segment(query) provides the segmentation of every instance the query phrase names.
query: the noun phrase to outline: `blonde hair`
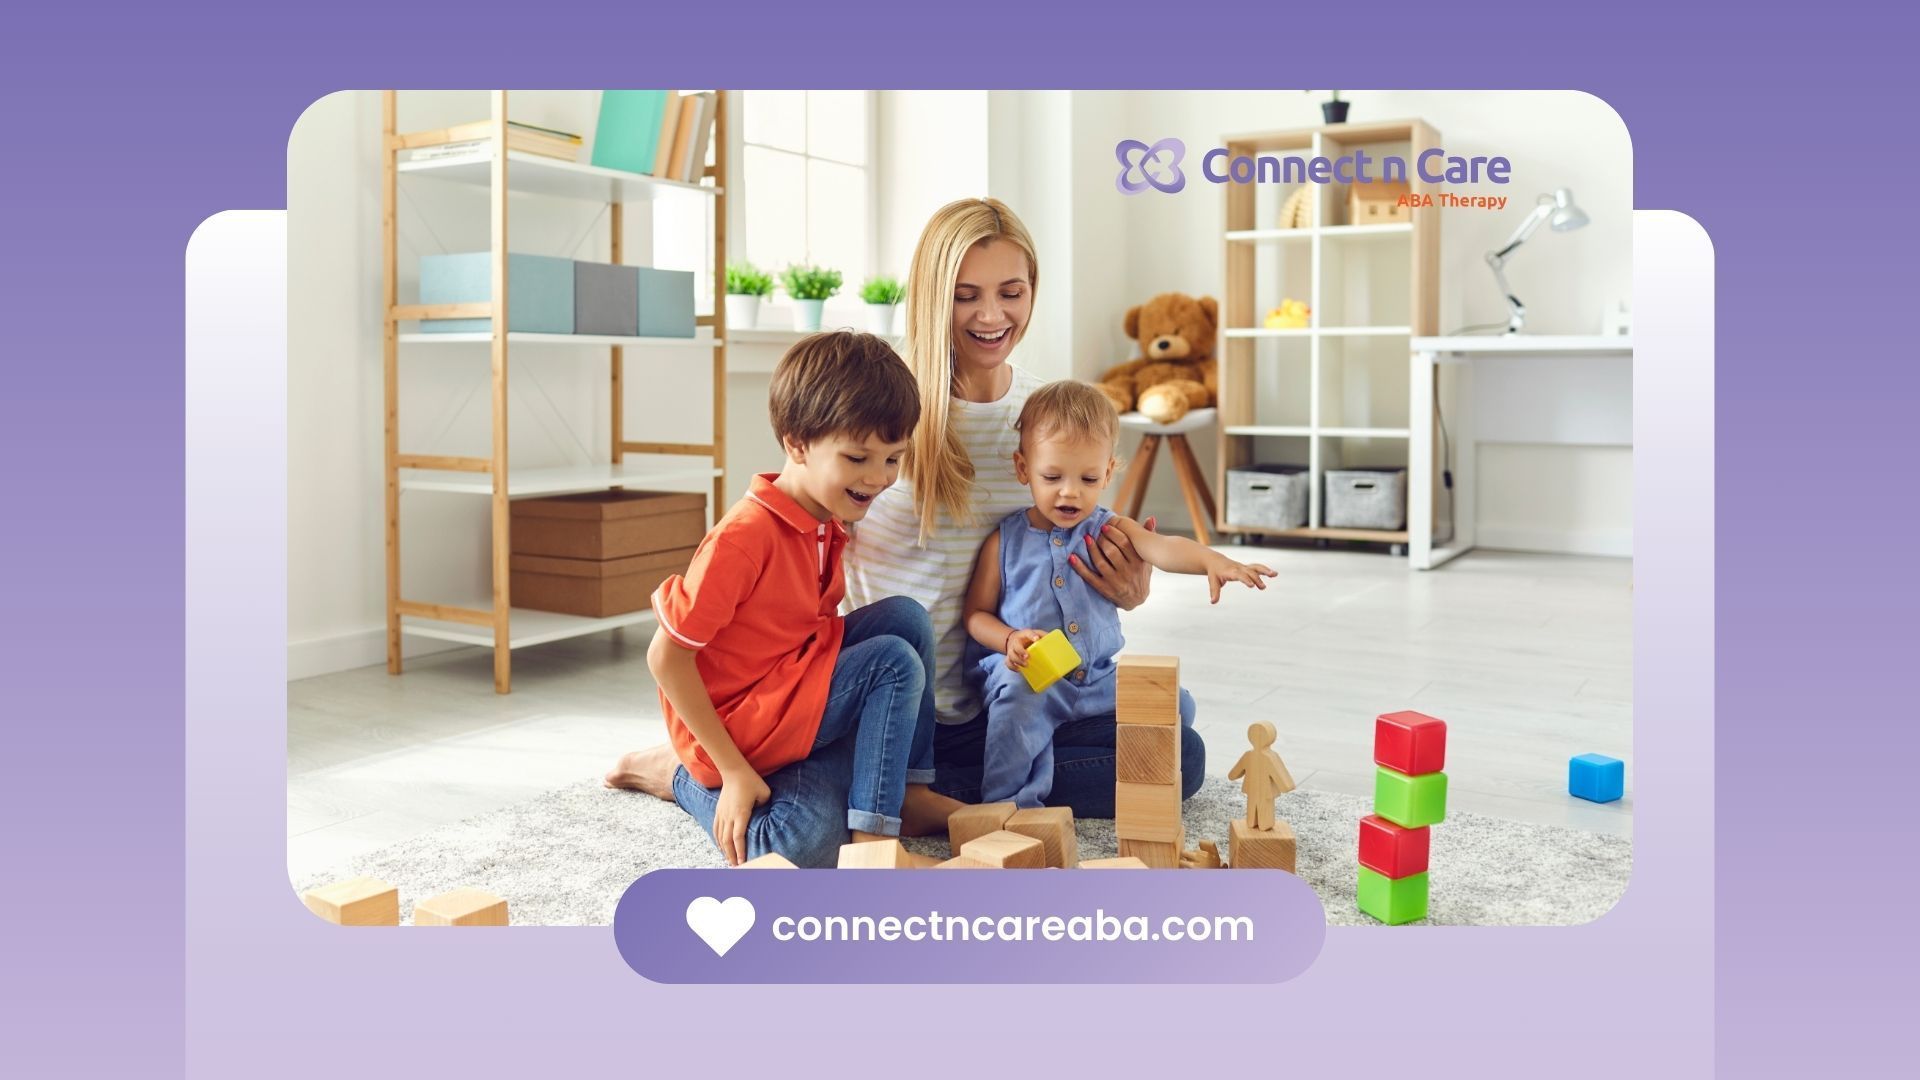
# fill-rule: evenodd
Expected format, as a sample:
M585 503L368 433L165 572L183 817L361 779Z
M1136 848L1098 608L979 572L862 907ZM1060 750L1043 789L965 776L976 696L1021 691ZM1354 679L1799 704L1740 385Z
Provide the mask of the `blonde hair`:
M1015 426L1021 434L1023 449L1030 439L1037 440L1060 434L1075 438L1104 441L1110 449L1117 440L1118 414L1108 397L1090 384L1073 380L1064 380L1049 383L1033 392L1026 401Z
M1038 266L1033 241L1022 221L997 199L960 199L937 210L922 231L912 259L906 295L906 359L920 389L920 421L903 464L920 521L919 540L922 545L932 536L937 515L943 509L956 524L973 524L972 489L976 471L950 422L950 403L955 390L952 313L961 260L975 245L988 240L1006 240L1022 250L1027 259L1029 291L1037 293ZM1016 346L1026 330L1024 324L1008 348Z

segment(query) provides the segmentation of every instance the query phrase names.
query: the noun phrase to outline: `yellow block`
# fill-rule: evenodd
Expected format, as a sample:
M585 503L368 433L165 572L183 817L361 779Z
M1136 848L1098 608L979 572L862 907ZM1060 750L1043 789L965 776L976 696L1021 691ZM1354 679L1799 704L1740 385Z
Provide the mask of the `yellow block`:
M1061 629L1054 629L1028 647L1029 660L1022 672L1034 693L1042 692L1059 680L1079 668L1083 660Z

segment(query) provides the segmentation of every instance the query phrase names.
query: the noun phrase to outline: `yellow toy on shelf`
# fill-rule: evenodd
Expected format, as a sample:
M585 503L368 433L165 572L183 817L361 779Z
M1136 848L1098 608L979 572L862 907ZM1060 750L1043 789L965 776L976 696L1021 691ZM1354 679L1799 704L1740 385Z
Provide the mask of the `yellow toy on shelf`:
M1264 319L1264 328L1273 329L1307 328L1310 320L1310 307L1304 302L1284 297L1281 304L1268 312Z
M1082 659L1064 633L1058 629L1054 629L1028 647L1028 661L1022 673L1034 692L1041 692L1081 666Z

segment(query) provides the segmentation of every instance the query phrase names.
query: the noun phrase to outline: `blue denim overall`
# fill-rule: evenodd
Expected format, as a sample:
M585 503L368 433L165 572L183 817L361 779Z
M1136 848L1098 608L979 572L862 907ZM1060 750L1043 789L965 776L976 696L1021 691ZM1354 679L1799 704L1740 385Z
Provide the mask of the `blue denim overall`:
M1086 540L1114 516L1107 508L1098 508L1071 529L1033 527L1025 510L1005 517L999 525L1001 588L998 616L1012 629L1063 630L1082 660L1082 666L1041 693L1032 692L1023 675L1007 667L1006 658L969 643L977 655L972 675L983 680L983 697L988 717L981 800L1015 802L1022 807L1038 807L1051 791L1054 773L1053 741L1056 728L1072 720L1111 716L1115 710L1115 658L1124 646L1117 607L1087 584L1067 562L1070 555L1085 557Z

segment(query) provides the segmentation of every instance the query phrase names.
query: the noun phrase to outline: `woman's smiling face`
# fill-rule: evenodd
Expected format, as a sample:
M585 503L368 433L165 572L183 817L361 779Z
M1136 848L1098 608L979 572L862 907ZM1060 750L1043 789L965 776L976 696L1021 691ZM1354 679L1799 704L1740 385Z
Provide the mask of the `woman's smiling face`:
M990 238L974 245L961 261L954 293L952 323L956 359L961 366L988 371L1004 363L1016 341L1021 337L1031 313L1032 293L1029 266L1025 253L1014 243Z

